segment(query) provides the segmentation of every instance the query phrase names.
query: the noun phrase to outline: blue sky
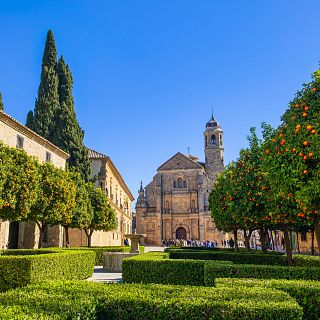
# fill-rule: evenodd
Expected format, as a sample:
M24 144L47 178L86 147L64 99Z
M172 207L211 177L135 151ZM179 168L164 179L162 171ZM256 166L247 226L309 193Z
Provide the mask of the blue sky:
M178 151L187 153L187 147L191 147L191 153L203 159L203 132L206 121L210 118L212 105L216 117L224 129L225 153L226 163L237 158L239 150L247 145L246 137L251 126L259 127L262 120L276 126L289 101L304 82L309 81L311 73L318 68L320 57L320 2L316 0L223 1L213 0L170 0L58 1L8 1L0 0L0 86L7 113L24 123L28 110L33 109L40 78L41 61L47 29L53 29L59 54L64 56L73 73L75 105L78 119L85 132L85 141L87 146L111 156L135 197L140 180L145 184L149 182L160 165Z

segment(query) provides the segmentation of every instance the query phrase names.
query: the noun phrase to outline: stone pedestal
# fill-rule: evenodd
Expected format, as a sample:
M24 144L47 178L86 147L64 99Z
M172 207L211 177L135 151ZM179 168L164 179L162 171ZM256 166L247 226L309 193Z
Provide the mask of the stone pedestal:
M131 253L140 253L139 247L139 243L141 239L145 238L147 236L144 234L126 234L125 237L129 238L131 241Z
M122 272L122 262L124 258L128 258L140 254L138 253L118 252L107 252L103 254L103 269L108 272L113 272L115 273Z

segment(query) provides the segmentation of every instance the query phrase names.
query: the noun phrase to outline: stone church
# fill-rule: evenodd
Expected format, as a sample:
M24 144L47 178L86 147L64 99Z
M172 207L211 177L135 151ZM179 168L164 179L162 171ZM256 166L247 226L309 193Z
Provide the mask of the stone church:
M136 225L137 233L141 233L146 234L145 242L149 244L159 245L163 239L182 239L186 240L190 239L204 241L216 241L220 242L224 238L224 234L218 231L213 224L211 218L209 210L209 195L216 177L224 168L224 158L223 131L219 123L213 117L206 123L206 127L204 133L204 141L205 163L199 161L199 159L190 155L185 155L179 152L164 163L157 169L157 173L149 184L144 189L141 184L139 195L136 205Z

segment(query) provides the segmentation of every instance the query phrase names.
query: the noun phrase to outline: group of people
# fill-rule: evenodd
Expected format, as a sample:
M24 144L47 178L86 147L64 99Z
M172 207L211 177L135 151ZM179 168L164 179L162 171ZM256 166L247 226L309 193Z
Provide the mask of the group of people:
M162 246L168 247L173 246L183 246L200 247L204 247L211 248L218 247L218 242L216 241L208 241L210 240L202 241L190 239L189 240L179 239L173 239L167 240L165 239L161 241ZM233 241L232 237L228 240L221 240L221 247L226 248L234 248L235 244L234 239Z
M208 241L202 241L190 239L189 240L179 239L172 239L168 240L164 239L163 241L162 239L162 246L168 247L171 246L185 246L202 247L206 247L210 248L217 247L218 245L217 241L212 241L206 240Z

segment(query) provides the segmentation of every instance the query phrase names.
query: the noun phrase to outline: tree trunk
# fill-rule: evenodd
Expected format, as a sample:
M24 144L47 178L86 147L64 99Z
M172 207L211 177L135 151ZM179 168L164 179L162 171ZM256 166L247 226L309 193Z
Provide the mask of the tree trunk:
M272 249L274 252L275 248L275 241L273 236L273 232L271 229L270 233L272 246Z
M314 255L315 255L315 251L314 240L314 229L312 229L311 232L311 239L312 237L311 241L312 239L311 248L311 254Z
M92 236L94 230L92 229L84 229L87 237L87 247L91 248L90 247L92 246L91 242Z
M44 229L46 226L47 225L43 222L41 222L37 221L36 223L39 229L40 234L39 235L38 247L39 249L42 248L44 240Z
M317 241L318 247L318 253L320 253L320 232L319 217L317 216L315 216L314 223L314 229Z
M299 233L300 232L296 231L296 235L297 249L299 254L300 254L300 250L299 237Z
M69 226L67 225L62 226L64 227L65 233L65 245L67 248L70 247L69 236Z
M275 239L274 237L275 244L275 248L277 252L278 250L278 241L277 236L277 232L275 229Z
M237 230L235 230L233 231L234 237L235 251L235 253L238 253L239 252L238 241L238 237Z
M266 238L266 233L264 228L262 228L264 227L260 228L259 232L260 238L261 248L264 253L268 252L267 251Z
M285 248L286 252L288 265L291 266L293 265L292 254L292 245L290 239L288 226L286 226L283 228L284 236Z
M253 230L250 230L249 228L248 232L247 234L247 230L244 230L245 246L248 252L250 252L250 240Z

